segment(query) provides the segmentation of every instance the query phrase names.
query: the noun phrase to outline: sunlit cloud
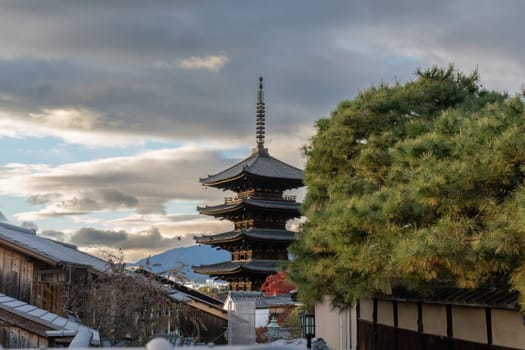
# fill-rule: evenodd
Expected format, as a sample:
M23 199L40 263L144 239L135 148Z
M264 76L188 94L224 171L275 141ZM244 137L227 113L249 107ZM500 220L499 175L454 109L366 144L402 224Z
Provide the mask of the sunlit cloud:
M8 164L0 169L0 194L27 197L32 204L44 206L40 210L15 214L19 220L34 220L56 216L77 215L93 211L111 211L121 209L131 209L141 214L156 213L165 213L164 203L174 200L189 200L200 201L215 197L221 199L222 191L205 191L198 181L198 176L205 176L210 169L221 169L231 163L214 151L184 147L177 149L169 149L144 152L132 157L120 157L68 164L54 167L45 165Z
M217 56L211 55L213 56L200 57L196 57L192 56L186 59L182 59L179 63L179 67L186 69L204 69L209 70L215 72L219 71L229 60L227 56L221 55Z
M199 69L206 70L214 72L218 72L225 65L229 62L229 58L224 55L208 55L210 56L201 57L191 56L187 58L175 60L176 61L157 61L153 63L154 67L166 69L170 69L179 68L193 70Z
M65 129L83 130L90 131L94 129L101 121L101 116L85 109L73 108L65 108L63 109L45 109L40 113L30 113L30 117L35 123L58 128Z
M162 215L155 214L149 215L138 215L134 214L123 218L111 220L108 220L103 224L109 227L119 227L126 230L134 230L138 227L143 229L153 225L159 228L163 234L170 236L191 236L195 234L208 234L231 230L233 229L233 225L230 221L224 220L218 220L212 217L208 217L203 215L196 214L192 215L178 215L174 214Z
M38 138L53 137L64 141L71 144L75 144L84 145L92 147L111 147L145 143L146 137L130 134L115 132L105 129L109 125L113 125L116 123L105 122L96 114L86 110L70 109L57 109L55 110L44 110L40 113L30 113L27 119L9 117L7 112L0 112L0 140L2 137L17 138Z

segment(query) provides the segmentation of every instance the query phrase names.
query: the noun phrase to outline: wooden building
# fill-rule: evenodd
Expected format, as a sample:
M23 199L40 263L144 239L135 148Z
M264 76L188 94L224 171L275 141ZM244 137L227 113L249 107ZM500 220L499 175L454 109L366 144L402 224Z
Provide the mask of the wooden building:
M101 343L98 331L84 326L76 322L47 311L0 293L0 345L5 348L36 348L59 347L67 347L67 346L84 348L92 346L97 346Z
M264 146L265 130L265 108L262 81L260 77L257 106L256 129L256 146L249 157L223 171L200 180L202 185L235 192L234 196L225 198L224 204L197 208L200 213L232 221L234 225L233 231L212 235L206 235L195 237L196 242L227 250L231 253L231 260L217 264L193 266L195 272L219 278L228 282L232 291L245 291L258 290L267 276L277 272L280 264L288 259L287 247L295 240L295 233L285 229L286 223L289 219L300 217L299 204L294 196L283 195L285 191L303 186L303 171L272 157Z
M105 261L80 251L74 246L58 242L36 235L35 231L0 222L0 292L8 296L58 315L67 316L68 288L71 284L75 284L86 279L105 274L108 268Z
M316 323L316 336L323 338L331 349L346 350L437 350L441 349L460 350L525 350L525 328L523 315L519 310L518 294L504 289L494 288L471 290L441 287L435 289L431 294L418 295L404 291L395 291L389 296L380 296L361 300L358 304L343 310L333 309L328 298L316 305L315 313Z

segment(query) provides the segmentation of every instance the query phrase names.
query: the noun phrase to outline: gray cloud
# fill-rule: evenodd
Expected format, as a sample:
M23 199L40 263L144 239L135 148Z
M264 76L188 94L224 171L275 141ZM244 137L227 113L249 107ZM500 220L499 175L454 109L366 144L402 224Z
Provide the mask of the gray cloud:
M53 205L56 210L55 212L49 212L49 216L72 215L77 215L86 212L101 210L113 210L121 208L136 208L138 204L138 199L132 196L124 194L115 189L101 189L97 190L83 190L75 191L74 194L66 193L48 193L29 196L28 200L31 204L44 205ZM84 185L89 185L88 180Z
M357 4L339 2L332 6L310 2L274 3L265 10L245 2L235 1L227 4L180 2L127 3L123 8L120 2L95 3L88 8L59 1L44 5L36 1L21 5L16 1L9 1L0 6L0 38L4 44L0 50L0 91L17 98L5 108L14 117L25 120L29 114L41 115L44 110L68 108L84 109L100 116L97 123L90 125L93 131L185 139L240 136L244 141L253 134L257 77L261 74L267 78L267 91L269 126L274 135L282 135L300 125L308 125L334 107L340 99L356 92L358 84L365 81L357 73L344 67L359 67L359 71L390 73L390 65L381 65L381 58L366 57L337 47L332 37L337 30L345 31ZM185 62L193 57L195 62L211 56L221 57L229 62L216 73L182 69L183 65L173 65L174 69L157 69L155 62ZM13 30L22 19L27 25L26 31ZM41 125L46 120L41 118L31 121ZM77 123L69 123L68 128L79 128Z
M174 200L183 200L198 201L220 199L225 195L220 191L206 191L198 181L199 176L204 177L208 174L219 171L232 164L235 160L222 158L217 152L192 148L181 148L146 152L133 157L119 157L87 162L75 163L54 167L9 165L5 166L6 179L0 178L0 182L7 194L27 196L30 203L43 206L39 212L23 213L16 214L19 220L31 220L66 215L77 215L94 211L105 211L121 209L132 209L139 213L165 213L165 203Z
M66 109L83 110L98 116L90 126L90 131L146 137L158 137L181 140L238 137L243 142L249 142L254 128L256 80L259 74L266 77L269 135L282 137L299 126L311 125L315 119L328 114L342 98L350 97L373 82L409 79L417 67L456 62L467 70L479 67L484 79L498 89L503 83L499 77L510 63L515 71L506 89L519 89L525 55L521 37L524 27L520 14L525 11L525 2L513 0L503 2L463 0L433 3L411 0L395 1L337 1L327 5L312 1L267 2L264 7L244 1L204 2L128 1L124 7L120 1L90 1L89 5L64 1L12 1L0 4L0 96L10 96L3 108L13 118L27 120L29 115L45 115L46 110ZM35 125L85 130L78 123L50 124L46 118L32 118ZM217 72L211 72L204 62L210 57L219 57L229 63L216 65ZM186 70L181 62L194 62L187 67L204 69ZM68 142L82 142L82 137L68 139ZM24 30L19 30L19 23L25 23Z
M23 221L21 224L22 227L29 229L36 230L34 231L38 230L38 227L34 222L30 221Z
M101 190L89 191L82 191L70 199L61 200L57 202L55 202L58 207L67 211L75 212L86 211L93 211L107 209L113 210L121 208L136 208L139 202L134 196L124 194L115 189L99 189ZM52 202L48 202L47 204L54 203Z
M123 231L107 231L99 230L92 228L82 228L72 235L70 241L73 243L85 246L87 246L95 244L101 246L108 246L112 247L121 248L118 244L123 242L128 239L128 234Z
M41 194L31 195L27 197L28 202L35 205L41 205L48 204L60 199L61 195L60 193L44 193L46 194Z
M131 234L124 231L115 231L101 230L93 228L83 228L75 232L70 239L71 243L89 247L108 247L116 249L131 250L140 250L144 251L161 249L166 250L181 244L181 237L176 237L170 238L162 236L158 228L152 226L150 229L136 234Z
M5 215L0 211L0 221L4 221L6 222L8 221Z
M39 231L39 235L52 239L57 241L64 242L67 240L67 236L61 231L55 230L44 230L40 232Z

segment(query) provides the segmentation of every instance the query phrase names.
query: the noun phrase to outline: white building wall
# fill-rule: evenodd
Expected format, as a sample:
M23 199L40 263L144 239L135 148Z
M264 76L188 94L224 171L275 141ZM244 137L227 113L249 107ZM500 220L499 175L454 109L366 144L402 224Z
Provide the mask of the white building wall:
M494 345L503 346L519 349L525 349L525 327L523 317L518 311L504 310L492 310L492 321L493 343Z
M324 298L322 302L315 305L315 336L319 338L323 338L331 350L352 350L356 349L357 341L357 333L356 312L355 307L345 310L334 309L332 306L329 298Z
M256 309L255 314L255 327L266 327L269 322L269 309Z

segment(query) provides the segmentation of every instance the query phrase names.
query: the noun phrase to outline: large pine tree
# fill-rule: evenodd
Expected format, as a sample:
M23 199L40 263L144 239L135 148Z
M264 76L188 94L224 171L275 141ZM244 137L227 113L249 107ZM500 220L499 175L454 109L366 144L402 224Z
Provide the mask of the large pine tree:
M467 76L451 66L445 69L435 67L425 71L417 71L416 80L403 84L373 86L353 99L341 102L330 118L317 120L317 133L305 148L307 159L305 178L308 192L302 208L307 220L292 251L296 259L289 266L290 277L299 287L300 294L307 303L318 300L324 295L330 295L336 305L348 305L361 297L379 292L388 294L395 287L423 290L442 284L454 285L461 288L476 288L492 283L495 279L509 281L509 287L525 295L525 123L524 103L519 97L486 90L479 84L477 71Z

